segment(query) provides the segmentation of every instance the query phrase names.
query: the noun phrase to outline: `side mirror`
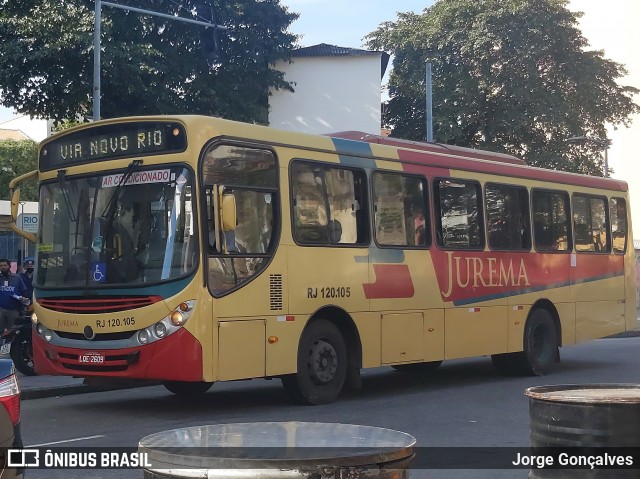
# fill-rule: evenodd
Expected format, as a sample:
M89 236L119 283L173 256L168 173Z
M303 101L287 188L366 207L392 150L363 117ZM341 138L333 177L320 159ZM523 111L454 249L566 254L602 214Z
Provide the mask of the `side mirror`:
M235 231L237 221L236 204L236 200L235 196L231 193L223 193L221 196L221 210L222 230L226 232L229 231Z
M17 227L18 209L20 202L20 189L15 187L17 184L23 181L38 175L38 170L33 171L12 180L9 185L11 192L11 214L12 220L9 226L15 232L32 243L36 243L37 238L35 234L23 231L23 230Z

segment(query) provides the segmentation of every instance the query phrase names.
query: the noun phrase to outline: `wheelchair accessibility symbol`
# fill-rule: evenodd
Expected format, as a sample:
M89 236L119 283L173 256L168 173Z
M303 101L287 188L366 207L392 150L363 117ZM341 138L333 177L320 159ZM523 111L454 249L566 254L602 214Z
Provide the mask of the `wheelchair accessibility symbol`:
M106 263L102 262L94 262L91 267L92 269L92 281L102 283L106 281Z

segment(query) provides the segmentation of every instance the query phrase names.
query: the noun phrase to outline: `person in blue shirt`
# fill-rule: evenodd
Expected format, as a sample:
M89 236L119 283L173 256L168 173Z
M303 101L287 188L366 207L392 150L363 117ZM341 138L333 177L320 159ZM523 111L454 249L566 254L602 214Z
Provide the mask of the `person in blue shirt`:
M24 283L25 287L25 292L24 296L28 298L29 300L33 301L33 276L35 263L34 258L30 257L26 257L23 263L24 271L20 275Z
M25 295L26 288L22 279L19 275L11 273L9 260L4 258L0 260L0 332L1 332L15 324L22 308L31 302Z

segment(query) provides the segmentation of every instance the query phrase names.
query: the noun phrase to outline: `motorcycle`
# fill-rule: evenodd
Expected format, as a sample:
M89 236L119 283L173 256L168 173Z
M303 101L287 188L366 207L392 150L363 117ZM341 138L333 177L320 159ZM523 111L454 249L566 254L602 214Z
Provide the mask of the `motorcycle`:
M26 375L31 376L36 375L33 358L32 330L31 313L27 311L25 314L21 315L13 326L4 330L2 337L2 343L0 347L0 356L4 356L9 355L13 361L16 369Z

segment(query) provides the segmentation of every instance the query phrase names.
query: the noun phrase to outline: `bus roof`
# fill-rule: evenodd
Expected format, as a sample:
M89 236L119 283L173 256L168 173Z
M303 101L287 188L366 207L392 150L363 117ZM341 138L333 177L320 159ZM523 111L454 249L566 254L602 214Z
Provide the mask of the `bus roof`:
M480 150L452 145L447 145L439 143L413 141L409 140L395 138L379 135L374 135L358 131L343 131L326 135L331 137L349 139L392 146L402 148L440 153L456 154L471 158L523 165L527 164L523 160L514 156L506 154Z
M492 174L532 179L554 183L568 184L599 189L628 192L627 182L614 179L529 166L521 159L511 155L451 145L413 141L377 135L356 131L343 131L325 135L334 138L374 143L392 147L397 150L400 161L429 165L435 167L473 171L480 173Z

